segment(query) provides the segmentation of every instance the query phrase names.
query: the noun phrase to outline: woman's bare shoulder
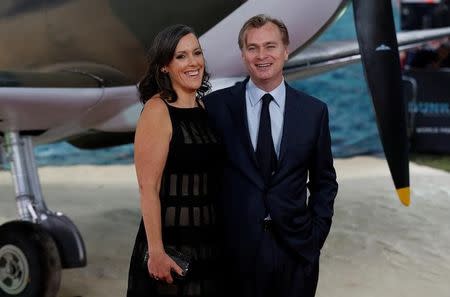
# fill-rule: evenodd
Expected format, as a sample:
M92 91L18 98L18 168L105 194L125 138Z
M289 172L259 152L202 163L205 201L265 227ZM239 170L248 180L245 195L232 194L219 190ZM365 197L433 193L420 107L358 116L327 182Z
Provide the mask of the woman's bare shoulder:
M156 94L149 99L148 99L144 105L143 112L149 113L149 112L153 113L157 112L156 113L167 111L167 107L166 104L160 96L159 94Z
M144 120L149 117L155 119L160 119L166 117L168 118L169 116L168 108L166 104L163 100L159 95L160 94L156 94L148 100L146 102L144 105L140 118L140 120L144 119Z
M139 119L138 126L144 123L147 128L149 125L166 126L170 126L170 116L166 104L163 100L159 95L155 95L146 102L143 109Z

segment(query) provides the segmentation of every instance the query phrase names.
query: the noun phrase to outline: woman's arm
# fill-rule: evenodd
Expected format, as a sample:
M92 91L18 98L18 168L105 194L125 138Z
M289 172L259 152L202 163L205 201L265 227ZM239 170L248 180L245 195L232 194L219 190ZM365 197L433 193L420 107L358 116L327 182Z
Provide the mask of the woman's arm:
M161 208L159 195L161 183L161 179L167 158L172 131L171 123L169 114L164 102L159 97L155 96L146 103L137 125L135 137L134 154L134 159L140 194L141 208L149 249L149 258L148 267L150 275L157 279L170 283L172 282L171 269L181 274L182 270L176 264L165 252L162 240L161 225Z

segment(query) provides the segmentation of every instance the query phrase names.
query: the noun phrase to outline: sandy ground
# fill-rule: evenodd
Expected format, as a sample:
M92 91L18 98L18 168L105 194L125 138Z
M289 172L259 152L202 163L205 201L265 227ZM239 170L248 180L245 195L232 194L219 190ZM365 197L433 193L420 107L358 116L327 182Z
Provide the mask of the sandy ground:
M385 160L369 157L359 157L335 161L339 179L340 189L335 205L335 214L333 227L322 253L320 278L317 296L324 297L417 296L450 297L450 174L426 167L411 164L412 205L408 208L402 206L396 197ZM76 223L84 237L88 255L88 267L80 269L64 270L59 297L105 297L124 296L125 292L129 259L139 219L139 202L133 166L73 166L69 167L47 167L40 169L41 180L47 204L51 209L62 211ZM15 217L16 212L9 172L0 172L0 224Z

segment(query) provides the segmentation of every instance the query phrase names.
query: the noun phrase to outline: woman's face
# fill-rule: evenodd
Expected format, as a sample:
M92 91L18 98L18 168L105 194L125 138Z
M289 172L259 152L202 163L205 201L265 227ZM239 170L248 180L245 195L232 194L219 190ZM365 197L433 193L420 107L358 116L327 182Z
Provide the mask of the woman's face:
M205 67L205 63L201 47L195 35L190 33L180 39L177 46L173 57L170 63L166 67L172 83L172 85L177 94L184 93L190 93L195 92L201 85Z

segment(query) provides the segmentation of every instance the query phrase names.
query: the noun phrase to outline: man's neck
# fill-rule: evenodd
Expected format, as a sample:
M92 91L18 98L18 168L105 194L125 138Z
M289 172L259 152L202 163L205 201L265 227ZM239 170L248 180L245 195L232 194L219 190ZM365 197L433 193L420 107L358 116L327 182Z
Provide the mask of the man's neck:
M279 77L281 78L275 80L259 81L250 78L253 83L260 89L268 93L272 91L278 87L283 81L283 76Z

